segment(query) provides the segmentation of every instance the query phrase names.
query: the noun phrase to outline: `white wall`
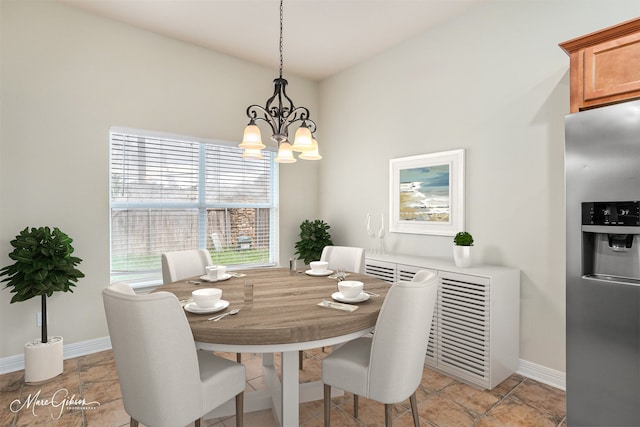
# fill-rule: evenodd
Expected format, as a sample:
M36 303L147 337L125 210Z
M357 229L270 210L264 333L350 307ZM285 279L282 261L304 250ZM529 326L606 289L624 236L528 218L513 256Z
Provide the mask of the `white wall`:
M389 159L461 148L466 149L466 228L475 238L474 261L521 268L521 359L560 371L565 371L565 317L564 136L563 119L569 111L569 59L558 43L637 17L638 1L531 1L498 1L485 4L402 45L321 83L320 96L324 159L320 168L320 212L332 227L335 243L371 247L363 225L366 214L372 212L374 229L379 227L381 211L388 219L388 193ZM387 233L386 251L427 256L451 256L451 237Z
M1 0L1 33L0 234L0 267L9 264L10 241L25 226L56 225L73 238L77 256L83 259L80 269L86 274L73 293L58 293L49 298L50 335L63 335L67 344L107 336L101 291L109 282L109 127L114 125L207 138L239 141L247 121L245 111L248 104L263 104L273 91L272 81L277 75L277 68L271 70L91 15L48 1L26 1ZM305 163L281 167L281 256L287 265L302 219L315 217L318 209L316 186L318 167ZM41 336L36 321L39 299L9 305L11 293L4 289L0 294L0 358L20 354L25 341ZM290 97L317 112L317 84L288 76ZM308 183L301 192L300 183Z
M281 259L289 259L302 219L320 217L330 222L335 243L370 246L363 226L366 212L374 214L374 227L381 211L388 217L388 160L394 158L458 148L467 149L467 229L476 237L475 261L512 266L522 269L521 359L564 372L565 313L564 261L563 118L568 112L568 58L556 44L637 16L637 0L524 0L491 2L320 84L319 102L315 84L288 76L290 95L316 115L324 160L317 166L307 163L281 166ZM248 104L265 102L276 72L45 1L0 1L1 32L0 227L0 266L8 263L9 242L24 226L57 225L73 237L77 255L84 259L81 268L87 275L72 294L56 294L49 301L52 334L64 335L66 344L106 336L100 291L108 282L108 129L112 124L216 139L238 140L245 124L244 112ZM21 353L24 341L40 336L35 323L38 301L11 304L8 290L0 291L0 358ZM387 251L420 255L450 255L450 238L387 233ZM314 186L320 173L319 194Z

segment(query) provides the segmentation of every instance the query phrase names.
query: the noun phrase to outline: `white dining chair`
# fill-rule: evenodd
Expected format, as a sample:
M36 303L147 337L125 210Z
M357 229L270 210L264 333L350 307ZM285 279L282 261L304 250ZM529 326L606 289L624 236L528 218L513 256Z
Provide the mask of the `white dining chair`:
M171 283L188 278L206 274L206 266L212 265L211 254L205 249L194 249L188 250L165 252L161 254L162 268L163 284Z
M325 246L321 254L320 261L324 261L328 262L328 269L336 271L339 270L345 272L352 272L364 274L365 266L365 252L364 248L341 246ZM299 351L299 369L302 370L304 362L304 355L303 351ZM325 351L325 347L322 348L323 352Z
M415 392L421 381L429 335L437 293L437 275L431 272L420 282L398 282L392 285L385 298L376 322L375 333L372 338L364 337L348 342L323 359L322 364L322 380L324 384L324 426L330 426L331 386L336 387L354 394L354 416L358 418L358 396L362 396L385 404L385 426L392 426L392 405L403 401L409 398L415 426L419 426Z
M131 427L138 426L139 422L152 427L170 427L183 426L195 421L196 426L200 426L200 417L235 397L236 411L236 427L243 424L243 400L245 385L245 366L216 356L212 352L197 351L186 316L176 296L166 292L136 295L128 285L119 283L110 286L103 291L103 302L125 410L131 416Z
M364 248L343 246L325 246L322 251L320 261L324 261L328 262L328 269L333 270L338 270L364 274L365 268L365 252Z
M431 270L425 269L416 272L411 281L414 282L421 282L429 279L433 274L437 274L436 272Z
M192 250L188 250L165 252L161 254L162 265L163 285L192 277L200 276L206 274L206 267L212 265L211 254L205 249L196 249ZM242 359L241 353L236 353L236 360L239 364Z

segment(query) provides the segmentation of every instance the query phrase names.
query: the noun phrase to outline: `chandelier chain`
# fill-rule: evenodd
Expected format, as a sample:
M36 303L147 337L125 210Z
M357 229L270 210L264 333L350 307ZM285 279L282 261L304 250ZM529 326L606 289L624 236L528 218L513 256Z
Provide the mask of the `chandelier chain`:
M280 78L282 78L283 72L283 0L281 0L280 3L280 33L279 44L280 62L280 66L279 70Z

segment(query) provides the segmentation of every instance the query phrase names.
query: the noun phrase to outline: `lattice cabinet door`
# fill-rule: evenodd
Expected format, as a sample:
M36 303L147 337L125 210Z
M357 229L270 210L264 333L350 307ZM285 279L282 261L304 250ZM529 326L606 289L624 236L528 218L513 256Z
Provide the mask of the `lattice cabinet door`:
M396 263L388 262L379 260L369 259L367 258L365 261L365 274L373 276L381 279L389 283L394 283L396 280Z
M488 387L490 370L490 279L485 277L473 276L441 271L437 306L438 318L436 345L438 368L483 387Z

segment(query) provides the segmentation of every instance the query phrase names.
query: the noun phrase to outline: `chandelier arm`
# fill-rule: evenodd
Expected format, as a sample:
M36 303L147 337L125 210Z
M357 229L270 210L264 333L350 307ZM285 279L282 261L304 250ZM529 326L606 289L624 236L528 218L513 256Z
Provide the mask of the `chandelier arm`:
M307 126L312 134L312 135L315 134L316 128L317 128L316 123L312 120L308 118L307 117L306 122Z
M256 121L263 121L267 123L271 128L273 133L279 133L279 127L277 122L273 116L264 107L257 105L250 105L247 109L247 115L251 120ZM263 117L259 116L261 113Z
M309 127L311 132L314 132L316 127L315 123L309 117L309 110L305 107L298 107L290 111L288 115L282 123L282 129L288 129L289 125L299 121L303 121L306 122L308 127ZM314 129L311 129L311 126L308 126L311 122Z

